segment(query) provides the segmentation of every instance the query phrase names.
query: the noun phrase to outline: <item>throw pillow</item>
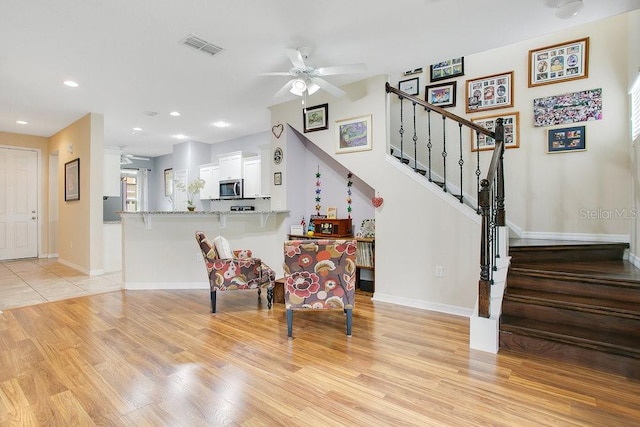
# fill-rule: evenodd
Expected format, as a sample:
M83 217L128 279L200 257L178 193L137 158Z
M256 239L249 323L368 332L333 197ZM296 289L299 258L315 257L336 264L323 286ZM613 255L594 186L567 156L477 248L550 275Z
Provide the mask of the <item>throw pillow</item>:
M221 236L217 236L213 241L217 254L220 259L226 259L233 258L234 255L230 245L227 239Z

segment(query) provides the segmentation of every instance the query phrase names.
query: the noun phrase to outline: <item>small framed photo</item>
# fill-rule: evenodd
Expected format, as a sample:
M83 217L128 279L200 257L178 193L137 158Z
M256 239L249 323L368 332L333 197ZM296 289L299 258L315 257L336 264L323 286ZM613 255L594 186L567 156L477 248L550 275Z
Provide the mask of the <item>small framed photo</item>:
M300 236L304 235L304 227L301 225L291 225L290 228L290 233L291 235Z
M336 219L337 217L337 208L335 207L327 207L327 211L326 218L329 219Z
M471 118L471 121L491 131L495 131L497 119L502 117L503 121L505 148L519 148L519 112L505 114L481 117L475 118ZM495 140L483 134L478 134L471 128L471 152L479 151L492 150L495 146Z
M404 92L410 95L419 95L419 77L409 79L405 80L399 82L398 87L399 90Z
M173 192L173 172L172 168L169 168L164 170L164 187L165 197L169 197L172 196Z
M571 80L588 78L588 69L589 37L584 38L531 50L530 49L528 58L529 78L528 86L531 87L562 82Z
M585 151L586 149L585 126L577 126L573 127L568 127L548 130L547 147L547 153L559 153L573 151Z
M75 201L80 200L80 159L79 158L65 163L65 201Z
M328 104L324 104L315 106L314 107L304 108L303 111L304 133L328 129Z
M282 185L282 172L275 172L274 175L274 185L278 186L281 185Z
M337 154L345 153L368 150L372 150L372 115L368 115L359 117L337 121L335 126L336 132L336 141L337 145L336 150Z
M466 113L495 109L512 107L514 102L513 97L513 71L504 73L492 75L466 81Z
M438 107L452 107L456 105L456 91L457 81L443 83L434 85L426 86L425 91L425 101Z
M431 82L447 79L464 75L464 57L459 57L437 63L430 66L430 76Z

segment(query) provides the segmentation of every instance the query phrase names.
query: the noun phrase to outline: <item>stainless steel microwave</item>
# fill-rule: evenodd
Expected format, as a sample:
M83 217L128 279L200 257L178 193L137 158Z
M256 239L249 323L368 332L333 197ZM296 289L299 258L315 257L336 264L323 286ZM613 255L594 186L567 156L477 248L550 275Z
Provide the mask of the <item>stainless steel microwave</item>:
M221 180L219 183L219 195L220 199L243 199L243 179L231 179L229 180Z

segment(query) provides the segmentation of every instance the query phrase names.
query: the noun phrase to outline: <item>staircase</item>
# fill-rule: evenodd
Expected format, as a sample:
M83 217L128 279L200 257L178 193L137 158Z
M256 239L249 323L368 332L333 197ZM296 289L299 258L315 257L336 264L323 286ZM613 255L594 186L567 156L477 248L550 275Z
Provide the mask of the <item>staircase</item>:
M640 380L640 270L623 259L624 250L629 246L625 243L597 243L536 241L518 240L510 243L511 264L508 271L500 324L500 350L516 351L576 364Z

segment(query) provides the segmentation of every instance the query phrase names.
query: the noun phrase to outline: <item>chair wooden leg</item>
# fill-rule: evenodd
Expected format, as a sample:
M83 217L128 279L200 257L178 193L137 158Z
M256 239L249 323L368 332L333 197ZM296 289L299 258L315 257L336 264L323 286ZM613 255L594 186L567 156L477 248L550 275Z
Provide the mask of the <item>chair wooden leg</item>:
M347 309L345 310L346 314L346 331L347 336L352 336L352 309Z
M212 313L215 313L216 311L216 292L215 290L211 290L211 305Z
M268 309L270 309L272 308L273 296L273 286L267 288L267 295Z
M258 287L258 296L260 299L261 293L261 287Z
M293 310L291 309L287 309L286 312L287 321L287 325L288 337L292 337L292 328L293 314Z

